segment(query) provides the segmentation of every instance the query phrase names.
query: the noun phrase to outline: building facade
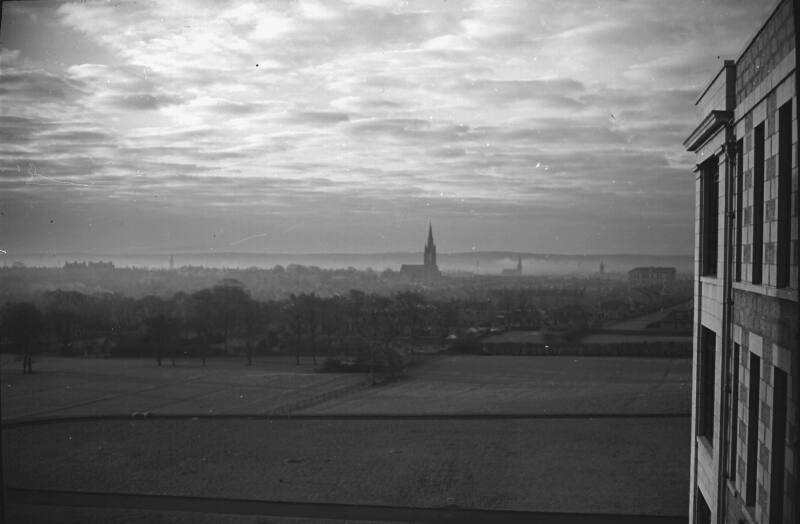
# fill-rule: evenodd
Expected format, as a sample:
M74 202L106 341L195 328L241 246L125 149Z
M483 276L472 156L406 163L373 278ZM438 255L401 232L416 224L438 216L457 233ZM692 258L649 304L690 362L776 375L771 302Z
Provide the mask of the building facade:
M672 267L637 267L628 272L629 283L642 285L653 284L662 284L666 282L671 282L676 280L676 268Z
M798 508L798 341L798 169L795 11L792 0L781 0L735 61L726 61L696 102L698 125L683 145L696 155L696 211L691 471L689 516L692 523L800 523Z

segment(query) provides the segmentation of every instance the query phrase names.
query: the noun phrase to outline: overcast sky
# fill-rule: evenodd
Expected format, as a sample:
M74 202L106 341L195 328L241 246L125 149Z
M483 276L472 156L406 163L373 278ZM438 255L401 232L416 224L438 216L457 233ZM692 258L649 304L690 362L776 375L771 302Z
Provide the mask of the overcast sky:
M693 163L680 144L696 125L693 102L726 58L735 58L775 4L764 0L538 1L238 1L90 2L7 2L3 4L0 95L0 248L8 252L142 251L365 252L421 250L431 220L439 251L504 250L550 253L692 253Z

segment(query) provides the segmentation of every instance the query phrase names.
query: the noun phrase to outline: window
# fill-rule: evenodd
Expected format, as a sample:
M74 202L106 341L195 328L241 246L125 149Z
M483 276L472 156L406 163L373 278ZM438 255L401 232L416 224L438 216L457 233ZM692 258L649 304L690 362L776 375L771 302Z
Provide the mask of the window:
M756 480L758 449L758 428L759 404L760 398L759 394L760 382L760 357L751 353L750 358L748 404L747 452L746 469L746 483L745 502L747 506L755 506L756 490Z
M788 287L790 279L791 208L791 179L792 145L792 106L791 101L783 105L779 111L778 164L777 231L776 262L776 287Z
M705 499L698 488L696 496L696 524L711 524L711 511Z
M701 251L700 255L701 261L701 275L712 276L717 274L718 228L719 171L717 158L713 156L701 165Z
M776 366L774 370L774 376L772 434L770 498L770 505L769 516L771 524L779 524L783 522L784 483L785 465L786 431L787 385L787 374Z
M735 280L740 283L742 279L742 244L743 206L743 190L744 166L743 139L737 141L736 170L736 201L735 216L736 220L735 227Z
M731 358L731 372L730 395L729 417L728 418L730 427L729 436L729 447L730 453L729 457L728 470L729 478L734 482L736 478L737 450L738 420L739 386L739 370L740 348L739 344L734 343Z
M764 166L764 124L762 123L755 128L754 149L753 184L752 253L752 283L759 285L762 281L763 257L763 212Z
M698 389L699 394L698 405L698 435L705 437L712 446L714 423L715 365L715 352L716 336L713 331L705 327L701 327L700 352L700 362L699 377L700 383Z

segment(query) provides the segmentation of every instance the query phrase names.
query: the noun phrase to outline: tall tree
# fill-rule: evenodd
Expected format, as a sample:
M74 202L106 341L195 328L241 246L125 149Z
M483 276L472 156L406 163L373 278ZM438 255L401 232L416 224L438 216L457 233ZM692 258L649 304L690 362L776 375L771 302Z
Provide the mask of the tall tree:
M404 291L396 294L393 298L393 307L399 329L407 335L410 342L412 352L416 350L417 335L421 326L426 322L427 305L425 299L420 293L412 291Z
M3 310L3 329L23 353L23 373L32 373L32 356L43 327L43 316L35 304L28 302L7 304Z
M233 279L224 279L221 284L216 285L209 289L204 289L194 293L191 302L190 324L196 332L204 338L206 344L201 353L203 366L206 366L206 348L215 341L222 340L226 351L228 350L230 337L237 326L247 305L252 299L240 281Z
M192 294L189 308L188 323L191 329L200 336L202 346L197 349L200 354L202 367L206 367L207 351L207 347L214 340L216 314L212 291L209 289L203 289Z
M299 364L299 354L303 333L307 336L314 366L317 366L316 353L316 336L320 326L320 298L314 293L308 294L302 293L298 295L294 294L290 295L290 305L292 320L292 326L296 339L296 364Z
M298 367L300 364L300 355L303 326L303 318L300 298L296 294L290 294L288 303L286 307L286 313L288 314L290 326L295 338L295 362Z
M440 302L438 305L436 315L437 323L439 327L439 333L442 343L444 343L451 330L458 327L460 320L460 309L455 300L451 299L452 300Z
M241 313L240 317L242 330L245 340L245 352L248 366L252 366L254 341L258 336L266 332L268 318L265 309L261 303L249 297L241 302Z
M70 350L80 321L80 317L85 313L88 297L77 291L65 291L60 290L48 291L44 294L45 302L45 316L49 329L61 344L62 352L66 353Z

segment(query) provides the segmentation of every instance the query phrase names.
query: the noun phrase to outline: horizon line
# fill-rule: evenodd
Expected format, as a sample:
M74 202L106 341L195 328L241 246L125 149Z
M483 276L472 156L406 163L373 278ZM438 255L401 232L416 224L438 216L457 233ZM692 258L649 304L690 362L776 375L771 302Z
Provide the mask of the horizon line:
M355 252L294 252L238 251L178 250L180 251L163 251L155 252L141 251L129 252L121 251L117 252L105 251L100 252L82 251L60 251L50 252L36 251L12 253L7 251L3 253L3 257L26 256L63 256L78 255L98 257L103 256L146 256L150 257L191 256L201 255L206 256L242 255L255 256L288 256L309 257L332 256L380 256L404 254L413 255L423 253L423 251L405 251L399 250L391 251ZM447 256L489 254L500 254L517 256L596 257L600 256L613 257L680 257L693 258L694 254L668 253L632 253L628 252L602 253L593 252L575 253L539 252L510 250L506 249L440 252L437 256Z

